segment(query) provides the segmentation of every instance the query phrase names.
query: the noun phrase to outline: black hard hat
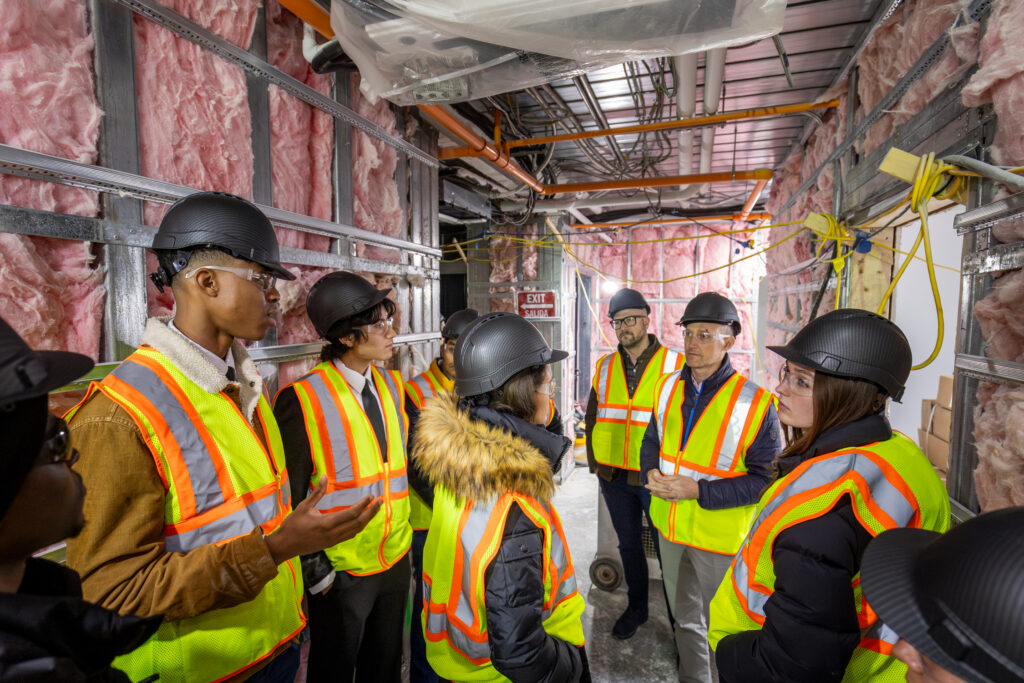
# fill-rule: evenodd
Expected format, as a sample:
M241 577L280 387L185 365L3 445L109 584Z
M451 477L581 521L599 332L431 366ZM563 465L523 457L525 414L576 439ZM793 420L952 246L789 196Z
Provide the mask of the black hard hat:
M363 278L353 273L345 271L337 271L328 274L319 279L310 289L306 299L306 311L318 334L322 337L327 337L334 326L341 320L372 309L385 300L391 289L379 289Z
M698 322L709 322L732 326L734 336L738 336L741 331L741 325L736 307L729 299L715 292L704 292L696 295L687 305L682 316L677 325L683 326Z
M153 241L152 250L159 252L169 252L174 255L171 265L162 264L150 277L161 291L175 275L187 266L192 250L199 248L217 248L236 258L261 265L277 277L286 280L294 280L295 276L281 265L278 241L272 225L260 209L245 199L227 193L213 192L198 192L180 199L172 205L163 218Z
M826 374L869 381L879 386L896 401L900 401L912 364L911 350L905 335L895 323L874 313L859 309L838 309L815 319L802 328L785 346L767 347L787 360Z
M472 322L479 318L479 313L475 309L467 308L455 312L445 320L441 333L444 339L454 340L458 338Z
M617 312L628 309L645 309L649 314L651 309L644 296L638 291L628 288L622 288L610 298L608 314L612 318Z
M523 317L511 313L500 312L484 315L475 321L459 336L454 352L455 377L454 388L459 396L476 396L500 387L510 378L520 371L530 367L558 362L569 356L566 351L551 349L538 329Z
M82 376L94 367L93 361L87 356L76 353L57 351L33 351L7 322L0 318L0 432L4 439L4 446L0 453L0 520L5 515L37 459L44 439L47 416L47 394Z
M861 564L862 589L871 607L900 637L943 668L965 680L980 683L1024 683L1024 506L982 514L953 528L944 535L925 530L900 528L883 532L868 545Z

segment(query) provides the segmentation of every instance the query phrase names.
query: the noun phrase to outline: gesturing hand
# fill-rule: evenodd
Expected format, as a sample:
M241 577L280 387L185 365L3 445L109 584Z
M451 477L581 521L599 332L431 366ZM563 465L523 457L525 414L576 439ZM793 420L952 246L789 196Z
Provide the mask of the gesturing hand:
M682 500L698 498L699 488L697 481L690 477L683 475L666 475L657 470L649 470L648 475L648 482L646 487L653 495L669 502L677 502Z
M278 529L265 538L274 562L279 564L296 556L314 553L353 537L363 529L380 509L381 503L368 496L345 510L325 514L318 511L316 506L326 493L327 480L324 476L314 491L300 503L284 520Z

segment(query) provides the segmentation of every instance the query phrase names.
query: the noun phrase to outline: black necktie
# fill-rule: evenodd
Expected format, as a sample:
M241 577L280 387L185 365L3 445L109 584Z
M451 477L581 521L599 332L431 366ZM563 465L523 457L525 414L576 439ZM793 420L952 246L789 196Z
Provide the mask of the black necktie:
M226 377L229 382L233 382L236 381L236 376L235 369L229 366L226 371Z
M387 463L387 438L382 415L378 402L368 383L373 380L368 379L365 383L361 394L364 410L372 426L379 446L383 461Z

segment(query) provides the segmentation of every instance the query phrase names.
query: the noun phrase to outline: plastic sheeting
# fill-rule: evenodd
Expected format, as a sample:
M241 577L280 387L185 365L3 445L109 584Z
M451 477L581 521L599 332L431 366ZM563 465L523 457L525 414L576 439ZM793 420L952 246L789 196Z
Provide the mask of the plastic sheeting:
M332 0L331 24L346 53L351 56L364 76L363 91L372 97L384 97L399 104L464 101L541 84L628 61L676 55L750 42L781 31L786 0L567 0L560 2L536 0Z
M87 163L96 162L99 127L102 114L96 103L92 70L93 42L87 28L85 3L80 0L0 0L0 143ZM0 233L0 313L34 348L74 351L98 358L104 295L101 270L94 267L90 243ZM97 194L83 189L0 174L0 203L85 216L95 216L99 209Z

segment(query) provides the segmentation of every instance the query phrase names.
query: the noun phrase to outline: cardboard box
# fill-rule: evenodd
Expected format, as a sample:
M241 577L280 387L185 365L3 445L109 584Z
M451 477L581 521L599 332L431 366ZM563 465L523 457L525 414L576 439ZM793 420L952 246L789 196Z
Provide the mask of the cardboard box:
M935 401L931 399L922 399L921 425L921 429L927 432L931 431L932 419L933 411L935 407Z
M939 377L939 386L936 401L937 405L948 408L952 407L953 381L953 377L944 375Z
M922 451L927 454L929 432L924 429L918 429L918 444Z
M947 441L950 440L952 412L950 408L936 406L933 412L930 432Z
M939 470L943 472L947 472L949 451L949 442L940 438L934 434L930 433L927 436L927 446L926 454L930 462Z

